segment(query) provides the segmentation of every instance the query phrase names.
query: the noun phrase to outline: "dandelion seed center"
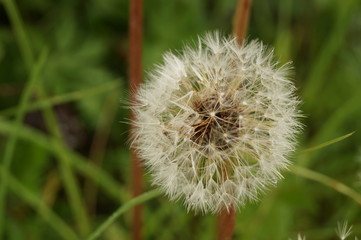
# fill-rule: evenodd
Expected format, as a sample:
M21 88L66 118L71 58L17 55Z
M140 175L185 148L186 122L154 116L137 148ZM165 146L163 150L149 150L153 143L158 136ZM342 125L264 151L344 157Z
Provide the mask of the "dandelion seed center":
M215 149L220 150L225 150L232 147L232 141L236 142L239 135L239 130L240 126L239 121L239 107L229 101L223 99L222 104L220 104L220 99L215 93L209 97L204 98L200 97L195 99L193 103L193 110L198 113L198 119L194 120L191 125L192 128L190 140L207 150L206 146L214 146Z

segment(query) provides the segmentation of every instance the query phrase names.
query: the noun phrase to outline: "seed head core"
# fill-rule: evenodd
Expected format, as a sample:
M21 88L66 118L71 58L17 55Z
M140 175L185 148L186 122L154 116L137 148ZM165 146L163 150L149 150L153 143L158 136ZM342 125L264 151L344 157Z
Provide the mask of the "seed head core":
M238 117L240 109L238 105L231 102L230 99L221 99L217 94L213 94L209 97L195 97L194 101L191 105L194 112L196 112L198 117L191 122L191 134L190 139L196 144L202 147L210 145L214 146L217 150L226 150L232 147L232 141L236 141L237 138L240 132L241 122ZM207 152L206 148L202 148Z

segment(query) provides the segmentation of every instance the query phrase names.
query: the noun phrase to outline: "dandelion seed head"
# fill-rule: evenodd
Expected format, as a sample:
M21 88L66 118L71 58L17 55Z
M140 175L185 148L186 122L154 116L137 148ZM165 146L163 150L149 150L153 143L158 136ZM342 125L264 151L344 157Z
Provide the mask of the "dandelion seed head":
M197 48L185 47L183 52L178 56L168 52L164 56L164 63L158 66L148 77L148 81L139 88L135 102L132 107L136 117L133 134L133 146L153 177L153 183L162 188L171 199L182 199L189 210L215 213L221 210L244 205L248 201L256 201L259 193L276 182L281 176L281 172L289 163L287 157L294 148L295 134L301 129L297 119L300 115L297 106L299 102L294 95L295 88L289 78L289 68L285 66L278 68L273 59L272 52L267 51L262 43L255 41L240 46L234 38L223 38L219 33L210 33L199 39Z

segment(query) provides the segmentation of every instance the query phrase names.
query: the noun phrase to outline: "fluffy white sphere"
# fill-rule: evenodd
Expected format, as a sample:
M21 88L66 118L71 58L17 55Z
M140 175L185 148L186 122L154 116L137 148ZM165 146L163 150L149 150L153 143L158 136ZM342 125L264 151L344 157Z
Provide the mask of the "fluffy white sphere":
M294 149L294 137L300 128L297 119L300 113L297 109L298 101L294 95L295 87L289 79L287 66L277 68L272 52L266 50L262 43L255 41L240 46L234 38L223 38L217 33L210 33L199 39L196 49L186 46L179 57L169 52L164 55L164 63L158 66L149 76L148 81L141 86L136 96L136 102L132 107L135 114L133 137L133 146L154 178L152 182L162 188L172 200L182 198L188 209L205 212L218 212L222 209L244 205L247 200L256 200L258 192L275 183L281 176L280 171L288 165L287 155Z

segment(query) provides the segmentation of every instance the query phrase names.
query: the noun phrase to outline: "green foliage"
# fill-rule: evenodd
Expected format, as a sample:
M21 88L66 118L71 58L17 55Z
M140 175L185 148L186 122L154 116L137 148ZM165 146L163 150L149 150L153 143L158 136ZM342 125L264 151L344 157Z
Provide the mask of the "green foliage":
M64 1L46 0L1 0L0 10L0 185L4 186L4 210L0 212L0 219L6 219L0 238L17 240L28 239L78 239L81 233L88 235L87 226L81 226L84 217L93 232L117 209L120 217L106 227L101 239L129 239L131 234L131 215L122 211L131 205L130 158L127 121L129 114L124 107L129 96L127 81L128 35L128 0L68 0ZM356 0L343 1L337 0L297 1L293 0L261 1L253 0L248 39L258 38L274 47L281 64L293 61L296 82L302 101L304 132L299 138L299 147L292 160L299 168L285 174L285 179L261 195L259 203L250 203L238 212L234 239L295 239L299 231L310 239L331 239L338 221L346 219L354 226L354 235L361 235L361 206L354 201L360 193L361 154L360 149L361 107L361 67L361 3ZM184 42L196 40L196 35L216 29L229 34L236 1L206 0L199 1L187 0L163 1L144 1L144 33L143 58L144 74L162 59L163 52L181 48ZM214 239L216 235L214 216L188 214L180 202L173 203L163 196L144 203L144 234L145 239ZM37 64L43 48L48 49L48 56L42 67ZM35 70L40 72L35 82L29 81ZM145 190L151 189L145 176ZM352 189L345 190L339 182Z

